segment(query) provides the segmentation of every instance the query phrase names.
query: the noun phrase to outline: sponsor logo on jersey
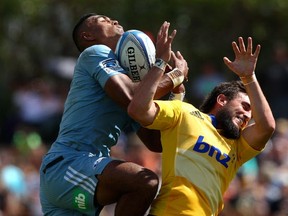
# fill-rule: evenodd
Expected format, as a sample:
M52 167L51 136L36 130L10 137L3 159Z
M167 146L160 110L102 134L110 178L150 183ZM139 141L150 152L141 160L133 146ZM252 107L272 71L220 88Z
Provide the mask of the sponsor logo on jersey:
M102 61L100 64L101 67L108 73L110 73L112 71L121 71L123 70L116 59L109 59Z
M74 207L82 210L86 210L87 208L87 195L84 191L77 189L76 191L75 189L74 196Z
M89 152L88 157L95 157L96 155L97 154L90 153Z
M93 166L94 170L97 166L105 157L101 157L99 158L94 162Z
M228 168L228 164L231 159L229 155L226 154L221 152L221 150L213 146L212 146L205 142L203 142L204 136L199 136L193 148L193 150L199 153L206 154L212 158L214 158L217 162L221 164L225 167Z
M202 120L204 120L204 119L201 114L200 111L196 111L198 110L194 111L191 111L190 114Z

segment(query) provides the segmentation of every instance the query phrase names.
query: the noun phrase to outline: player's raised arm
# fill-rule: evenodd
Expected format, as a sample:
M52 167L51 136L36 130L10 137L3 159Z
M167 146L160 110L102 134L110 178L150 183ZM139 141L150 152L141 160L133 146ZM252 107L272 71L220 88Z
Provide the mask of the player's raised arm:
M152 123L158 111L158 107L153 101L154 96L159 82L164 72L165 71L159 70L151 70L144 78L136 90L133 98L128 107L128 114L142 125L146 126ZM182 71L181 73L187 74L188 70L187 62L183 57L179 51L175 55L172 51L172 57L175 64L180 68L176 70Z
M232 46L235 56L235 60L232 62L226 57L223 59L225 63L233 72L239 76L242 81L244 85L250 100L252 113L253 118L255 123L254 123L249 126L243 131L243 135L247 142L254 148L260 150L263 148L273 133L275 129L275 121L272 112L268 103L256 78L255 71L256 65L260 51L260 45L257 45L255 52L253 52L252 39L250 36L248 39L248 44L246 48L242 37L238 37L238 46L236 42L232 42Z

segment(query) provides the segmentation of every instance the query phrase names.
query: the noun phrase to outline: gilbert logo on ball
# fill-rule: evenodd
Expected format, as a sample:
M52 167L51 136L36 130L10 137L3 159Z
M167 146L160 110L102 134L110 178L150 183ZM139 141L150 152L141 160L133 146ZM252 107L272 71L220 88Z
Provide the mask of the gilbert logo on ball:
M141 81L148 71L153 65L155 62L156 49L154 44L148 35L141 31L137 30L129 30L124 33L119 40L117 44L116 50L115 52L121 67L127 71L129 76L133 82L137 82Z

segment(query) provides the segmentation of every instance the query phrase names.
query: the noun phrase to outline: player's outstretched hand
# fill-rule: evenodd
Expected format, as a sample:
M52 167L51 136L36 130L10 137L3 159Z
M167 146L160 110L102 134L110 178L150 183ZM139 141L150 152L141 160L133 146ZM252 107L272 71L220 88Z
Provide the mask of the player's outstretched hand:
M171 52L171 59L172 65L180 70L183 74L185 79L183 80L187 80L188 76L188 72L189 70L187 62L184 58L180 52L181 51L177 51L175 54L172 50Z
M259 45L256 46L256 49L254 53L253 52L252 38L248 36L248 44L246 49L242 36L238 38L239 46L237 44L234 40L232 43L232 47L235 55L235 59L233 62L231 61L226 57L223 58L224 62L230 70L231 70L240 77L247 77L252 76L254 72L256 67L257 61L260 51L261 46Z
M160 58L166 62L169 62L171 57L171 47L173 40L176 35L176 30L173 30L171 34L169 36L169 31L170 23L166 21L165 21L160 28L160 29L157 36L156 47L156 58Z

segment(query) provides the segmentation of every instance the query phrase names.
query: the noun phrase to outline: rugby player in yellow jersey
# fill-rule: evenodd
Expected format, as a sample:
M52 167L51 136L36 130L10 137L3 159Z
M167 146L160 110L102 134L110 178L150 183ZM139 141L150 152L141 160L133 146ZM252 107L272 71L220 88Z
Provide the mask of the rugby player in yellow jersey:
M156 88L160 79L164 72L150 73L144 78L136 92L128 108L128 114L142 125L151 129L161 130L162 156L162 184L158 195L152 204L150 215L160 216L185 215L189 216L218 215L223 208L223 195L241 165L261 152L272 135L275 129L275 120L254 73L260 50L259 44L253 53L252 38L248 37L248 43L246 48L243 38L239 37L237 43L233 41L232 46L235 56L235 60L231 61L225 56L224 62L240 79L239 81L225 82L216 87L206 99L199 109L190 104L179 100L165 101L153 100ZM188 70L187 64L180 52L172 53L172 62L186 75ZM183 80L180 74L179 77L174 77L174 86L178 86Z

